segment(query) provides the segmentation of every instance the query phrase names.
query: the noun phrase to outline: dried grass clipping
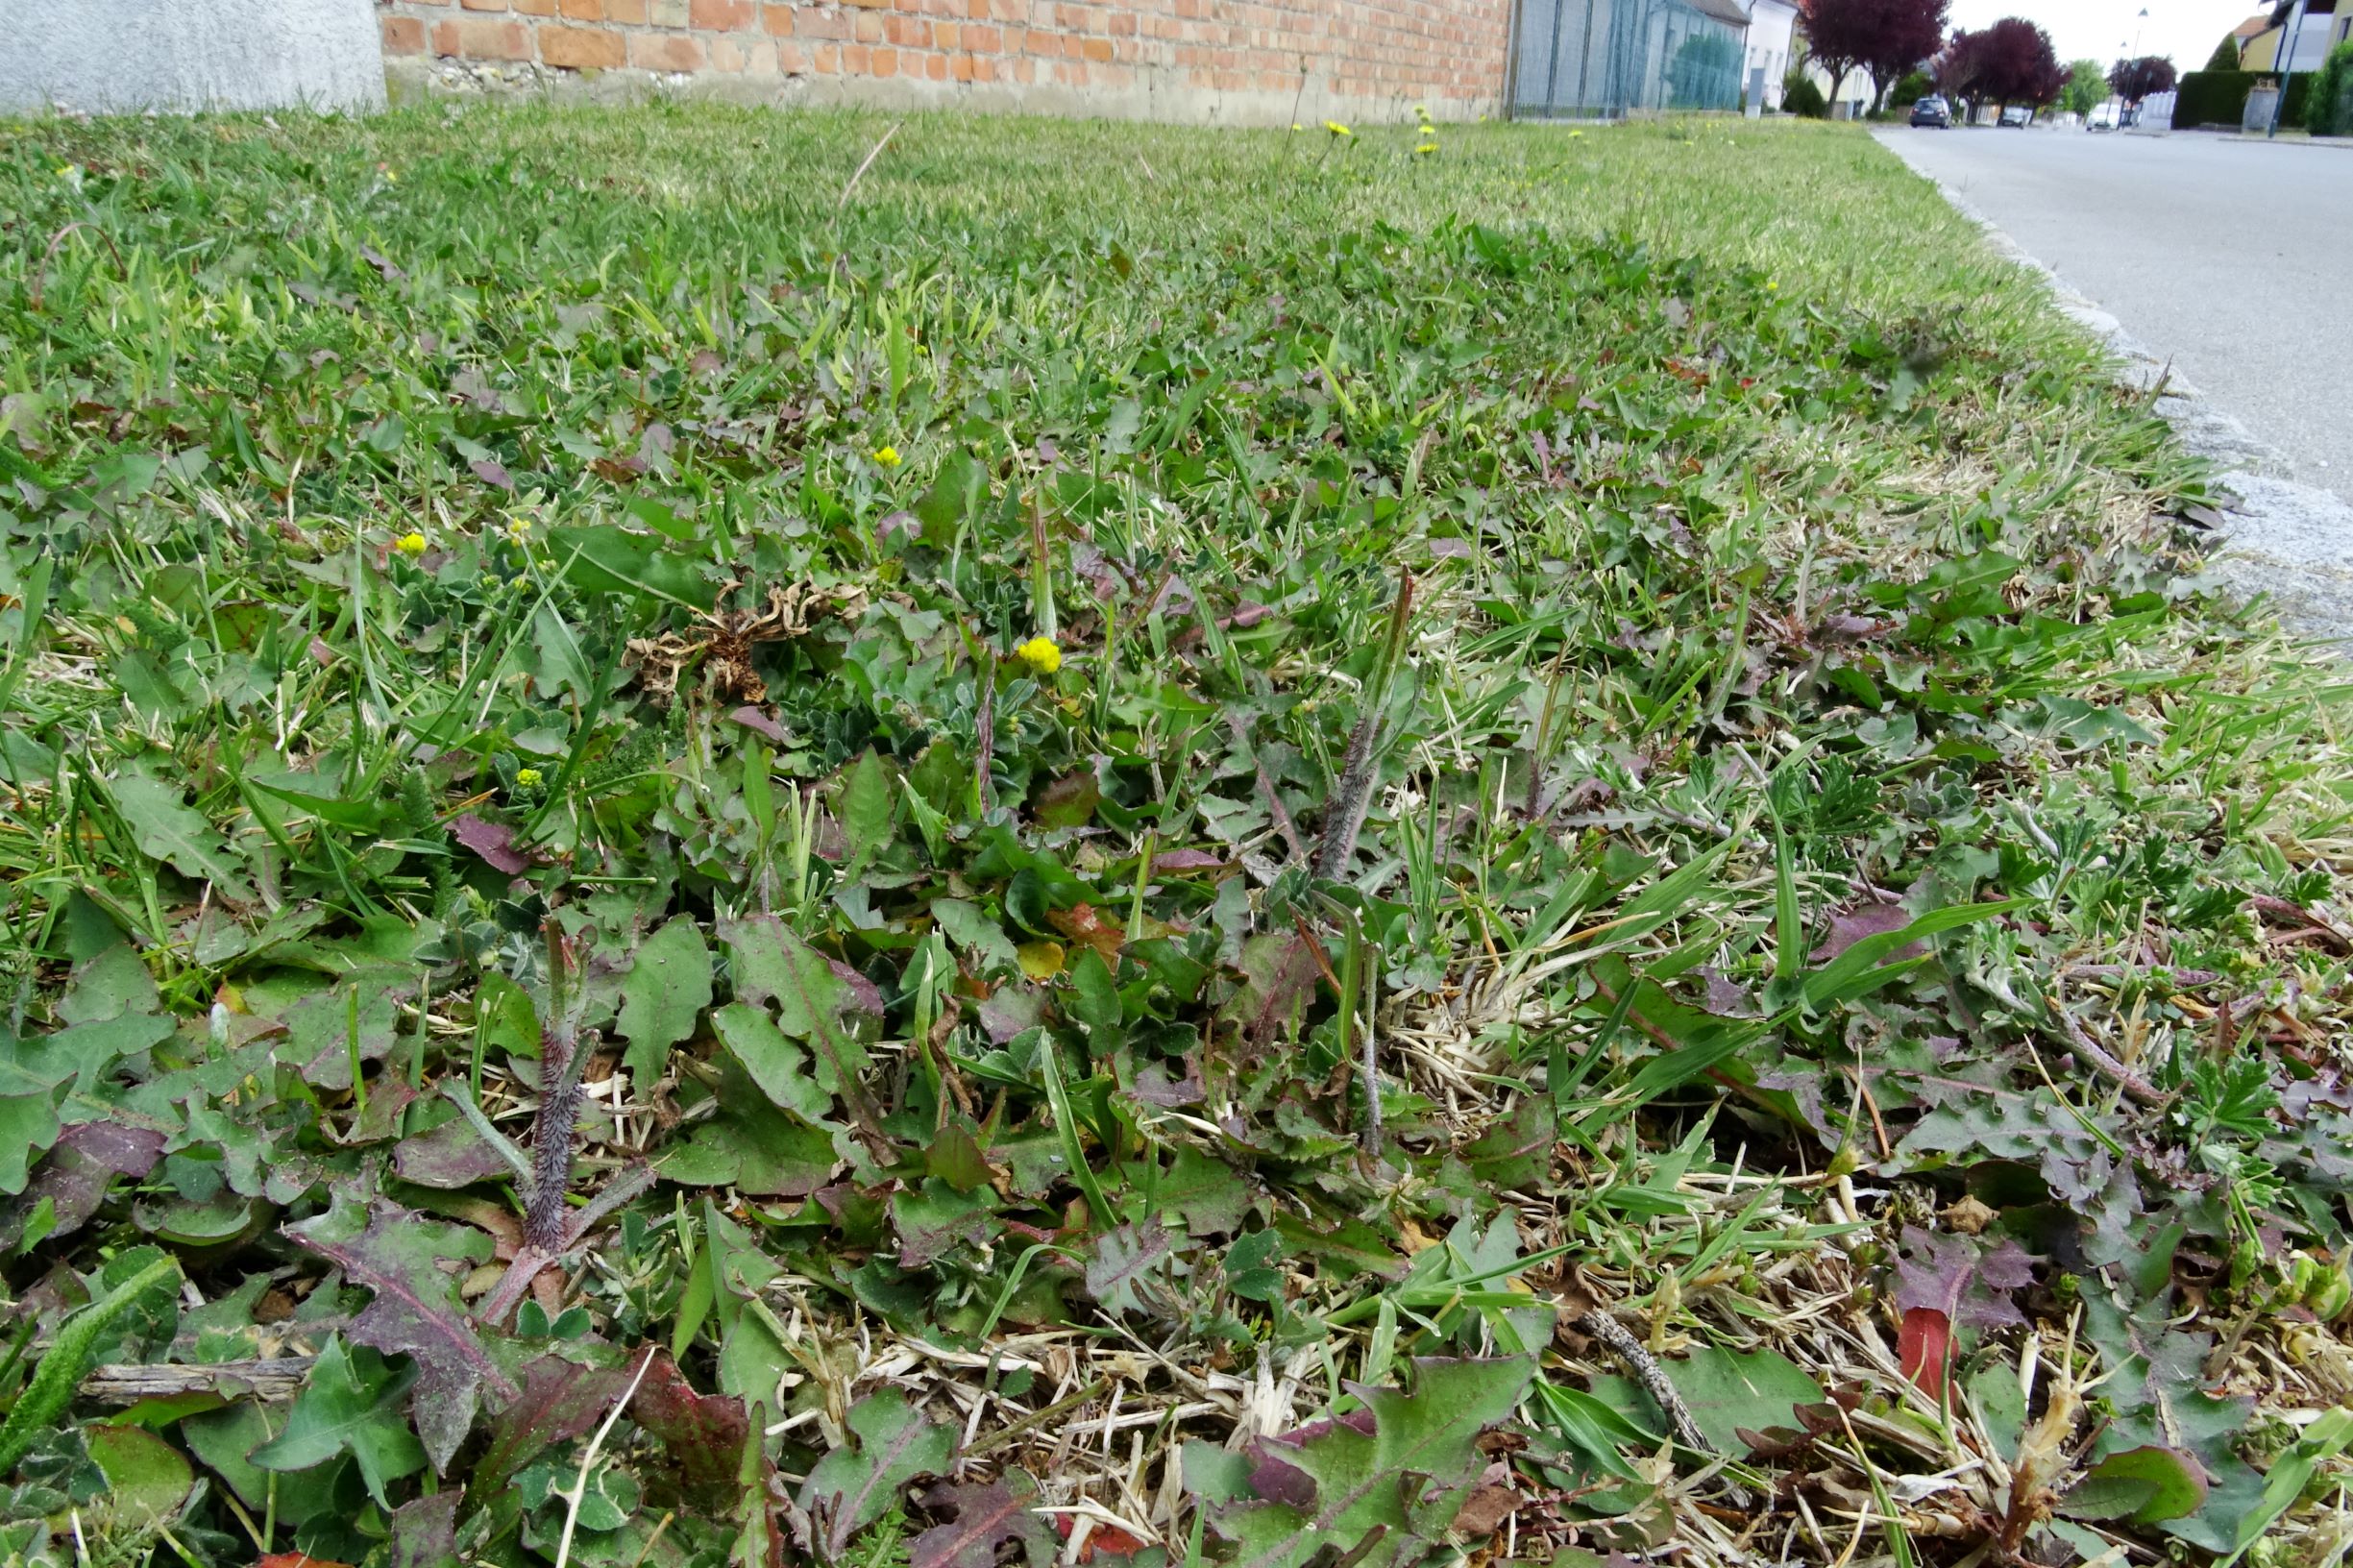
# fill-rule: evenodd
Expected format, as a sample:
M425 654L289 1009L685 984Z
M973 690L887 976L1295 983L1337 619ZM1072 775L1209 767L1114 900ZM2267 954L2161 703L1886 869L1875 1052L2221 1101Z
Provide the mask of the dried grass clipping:
M669 631L656 638L630 639L625 652L645 692L665 703L674 698L686 669L700 661L704 687L724 700L753 704L766 700L766 686L752 668L751 655L754 646L803 636L819 617L853 615L869 597L863 588L847 585L828 588L803 582L787 586L770 585L765 605L758 609L724 609L699 614L704 629L698 637Z

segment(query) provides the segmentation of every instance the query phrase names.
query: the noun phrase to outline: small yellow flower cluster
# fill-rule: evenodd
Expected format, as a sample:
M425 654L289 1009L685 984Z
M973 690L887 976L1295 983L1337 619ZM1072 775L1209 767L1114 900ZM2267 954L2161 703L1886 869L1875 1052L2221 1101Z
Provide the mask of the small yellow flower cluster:
M900 464L901 458L895 447L886 445L873 451L870 454L873 461L884 468L895 468Z
M527 791L538 788L544 779L540 770L530 767L524 767L519 769L516 774L516 783L519 788Z
M1016 650L1016 656L1039 675L1050 675L1058 671L1062 662L1061 650L1054 641L1042 636L1037 636L1021 644Z
M428 541L421 532L412 531L396 540L393 547L399 553L413 558L419 557L428 550Z
M1323 123L1326 130L1336 139L1352 138L1353 133L1347 125L1334 120L1327 119Z

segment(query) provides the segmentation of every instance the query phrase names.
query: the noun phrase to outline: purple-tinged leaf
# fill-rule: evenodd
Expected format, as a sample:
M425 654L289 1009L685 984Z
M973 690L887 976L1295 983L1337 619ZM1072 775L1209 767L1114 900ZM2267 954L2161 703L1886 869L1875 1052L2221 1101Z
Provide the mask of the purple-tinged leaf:
M2023 1315L2012 1301L2010 1293L2032 1283L2032 1259L2016 1241L2004 1238L1981 1250L1979 1242L1964 1237L1949 1237L1908 1226L1901 1233L1902 1255L1898 1265L1895 1303L1899 1310L1928 1309L1944 1312L1952 1324L1986 1328L2024 1323Z
M453 837L496 870L510 875L519 874L527 870L528 861L513 847L514 830L506 826L490 822L471 813L464 813L452 822Z
M500 462L487 458L470 460L469 467L476 477L485 483L509 492L516 488L508 470Z
M395 1171L403 1181L440 1190L453 1190L506 1174L513 1168L462 1116L453 1118L403 1139L393 1150Z
M999 987L975 1007L978 1020L993 1043L1000 1045L1008 1043L1028 1030L1039 1026L1044 1019L1044 996L1038 988L1019 982L1010 982Z
M1172 1237L1157 1217L1136 1224L1124 1225L1097 1238L1084 1275L1089 1293L1114 1312L1146 1312L1152 1310L1147 1297L1161 1292L1160 1270L1174 1253Z
M453 1485L438 1492L414 1499L392 1512L388 1521L386 1568L444 1568L457 1561L455 1521L467 1488ZM314 1568L324 1568L317 1558L302 1558Z
M733 710L727 715L731 721L759 734L778 746L789 744L790 736L783 726L756 706L746 704Z
M1025 1471L1010 1470L998 1482L938 1485L925 1494L924 1503L933 1512L945 1514L949 1520L919 1534L910 1547L910 1568L998 1568L1005 1546L1017 1544L1030 1568L1043 1568L1052 1558L1057 1543L1056 1534L1031 1507L1039 1496L1036 1482Z
M1809 956L1812 961L1820 964L1834 959L1865 939L1899 932L1914 920L1911 912L1900 903L1868 902L1831 914L1828 936ZM1891 963L1925 953L1924 943L1914 943L1887 955L1885 961Z
M656 1353L631 1402L629 1418L663 1446L689 1499L704 1507L723 1507L735 1485L749 1428L745 1402L737 1397L701 1394L693 1388L668 1353Z
M374 1300L349 1325L350 1338L386 1354L409 1354L419 1369L412 1406L415 1426L437 1474L443 1472L471 1429L480 1389L485 1383L503 1399L520 1392L478 1338L457 1294L457 1277L443 1271L442 1263L486 1262L492 1252L489 1237L467 1227L431 1221L380 1197L368 1204L363 1226L352 1201L339 1191L329 1213L284 1231L290 1239L343 1268L348 1279L374 1291Z
M45 1199L51 1204L51 1238L79 1230L99 1211L114 1177L144 1178L161 1159L167 1138L162 1132L112 1122L95 1121L66 1125L40 1169L0 1218L0 1240L12 1246L39 1203Z
M492 1423L490 1439L476 1468L472 1485L483 1496L497 1496L513 1476L539 1454L592 1432L627 1389L630 1379L623 1370L583 1366L551 1354L538 1359L527 1369L521 1395L500 1411Z

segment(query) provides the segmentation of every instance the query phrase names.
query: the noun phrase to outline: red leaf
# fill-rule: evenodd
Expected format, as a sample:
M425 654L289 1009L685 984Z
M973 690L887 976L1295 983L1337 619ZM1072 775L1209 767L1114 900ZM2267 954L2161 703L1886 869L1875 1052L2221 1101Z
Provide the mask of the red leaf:
M469 812L456 818L452 825L455 839L495 869L509 875L519 874L527 870L528 862L513 848L514 832L512 828L487 821Z
M350 1566L331 1559L317 1558L299 1552L270 1554L257 1559L256 1568L350 1568Z
M742 1398L701 1394L693 1388L667 1353L656 1354L629 1407L630 1418L660 1442L677 1470L683 1486L694 1498L708 1503L726 1497L736 1482L748 1429L748 1416Z
M522 1394L493 1420L489 1444L476 1467L475 1483L480 1495L495 1496L525 1463L558 1444L584 1435L598 1425L627 1387L627 1379L620 1369L590 1368L549 1355L537 1359L527 1370Z
M1951 1325L1949 1317L1938 1309L1916 1307L1903 1312L1899 1342L1900 1367L1908 1380L1940 1401L1944 1400L1951 1348Z
M1116 1527L1102 1523L1098 1520L1079 1550L1075 1559L1080 1564L1090 1563L1098 1556L1131 1557L1141 1552L1148 1543ZM1074 1533L1076 1515L1059 1514L1051 1517L1057 1532L1066 1541Z

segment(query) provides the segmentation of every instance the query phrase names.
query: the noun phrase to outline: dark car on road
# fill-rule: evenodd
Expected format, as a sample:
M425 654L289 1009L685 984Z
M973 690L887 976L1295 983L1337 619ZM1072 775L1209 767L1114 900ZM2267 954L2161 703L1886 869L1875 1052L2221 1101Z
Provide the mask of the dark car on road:
M1913 107L1909 124L1915 127L1949 128L1952 122L1950 110L1946 100L1939 95L1929 95L1918 100Z

